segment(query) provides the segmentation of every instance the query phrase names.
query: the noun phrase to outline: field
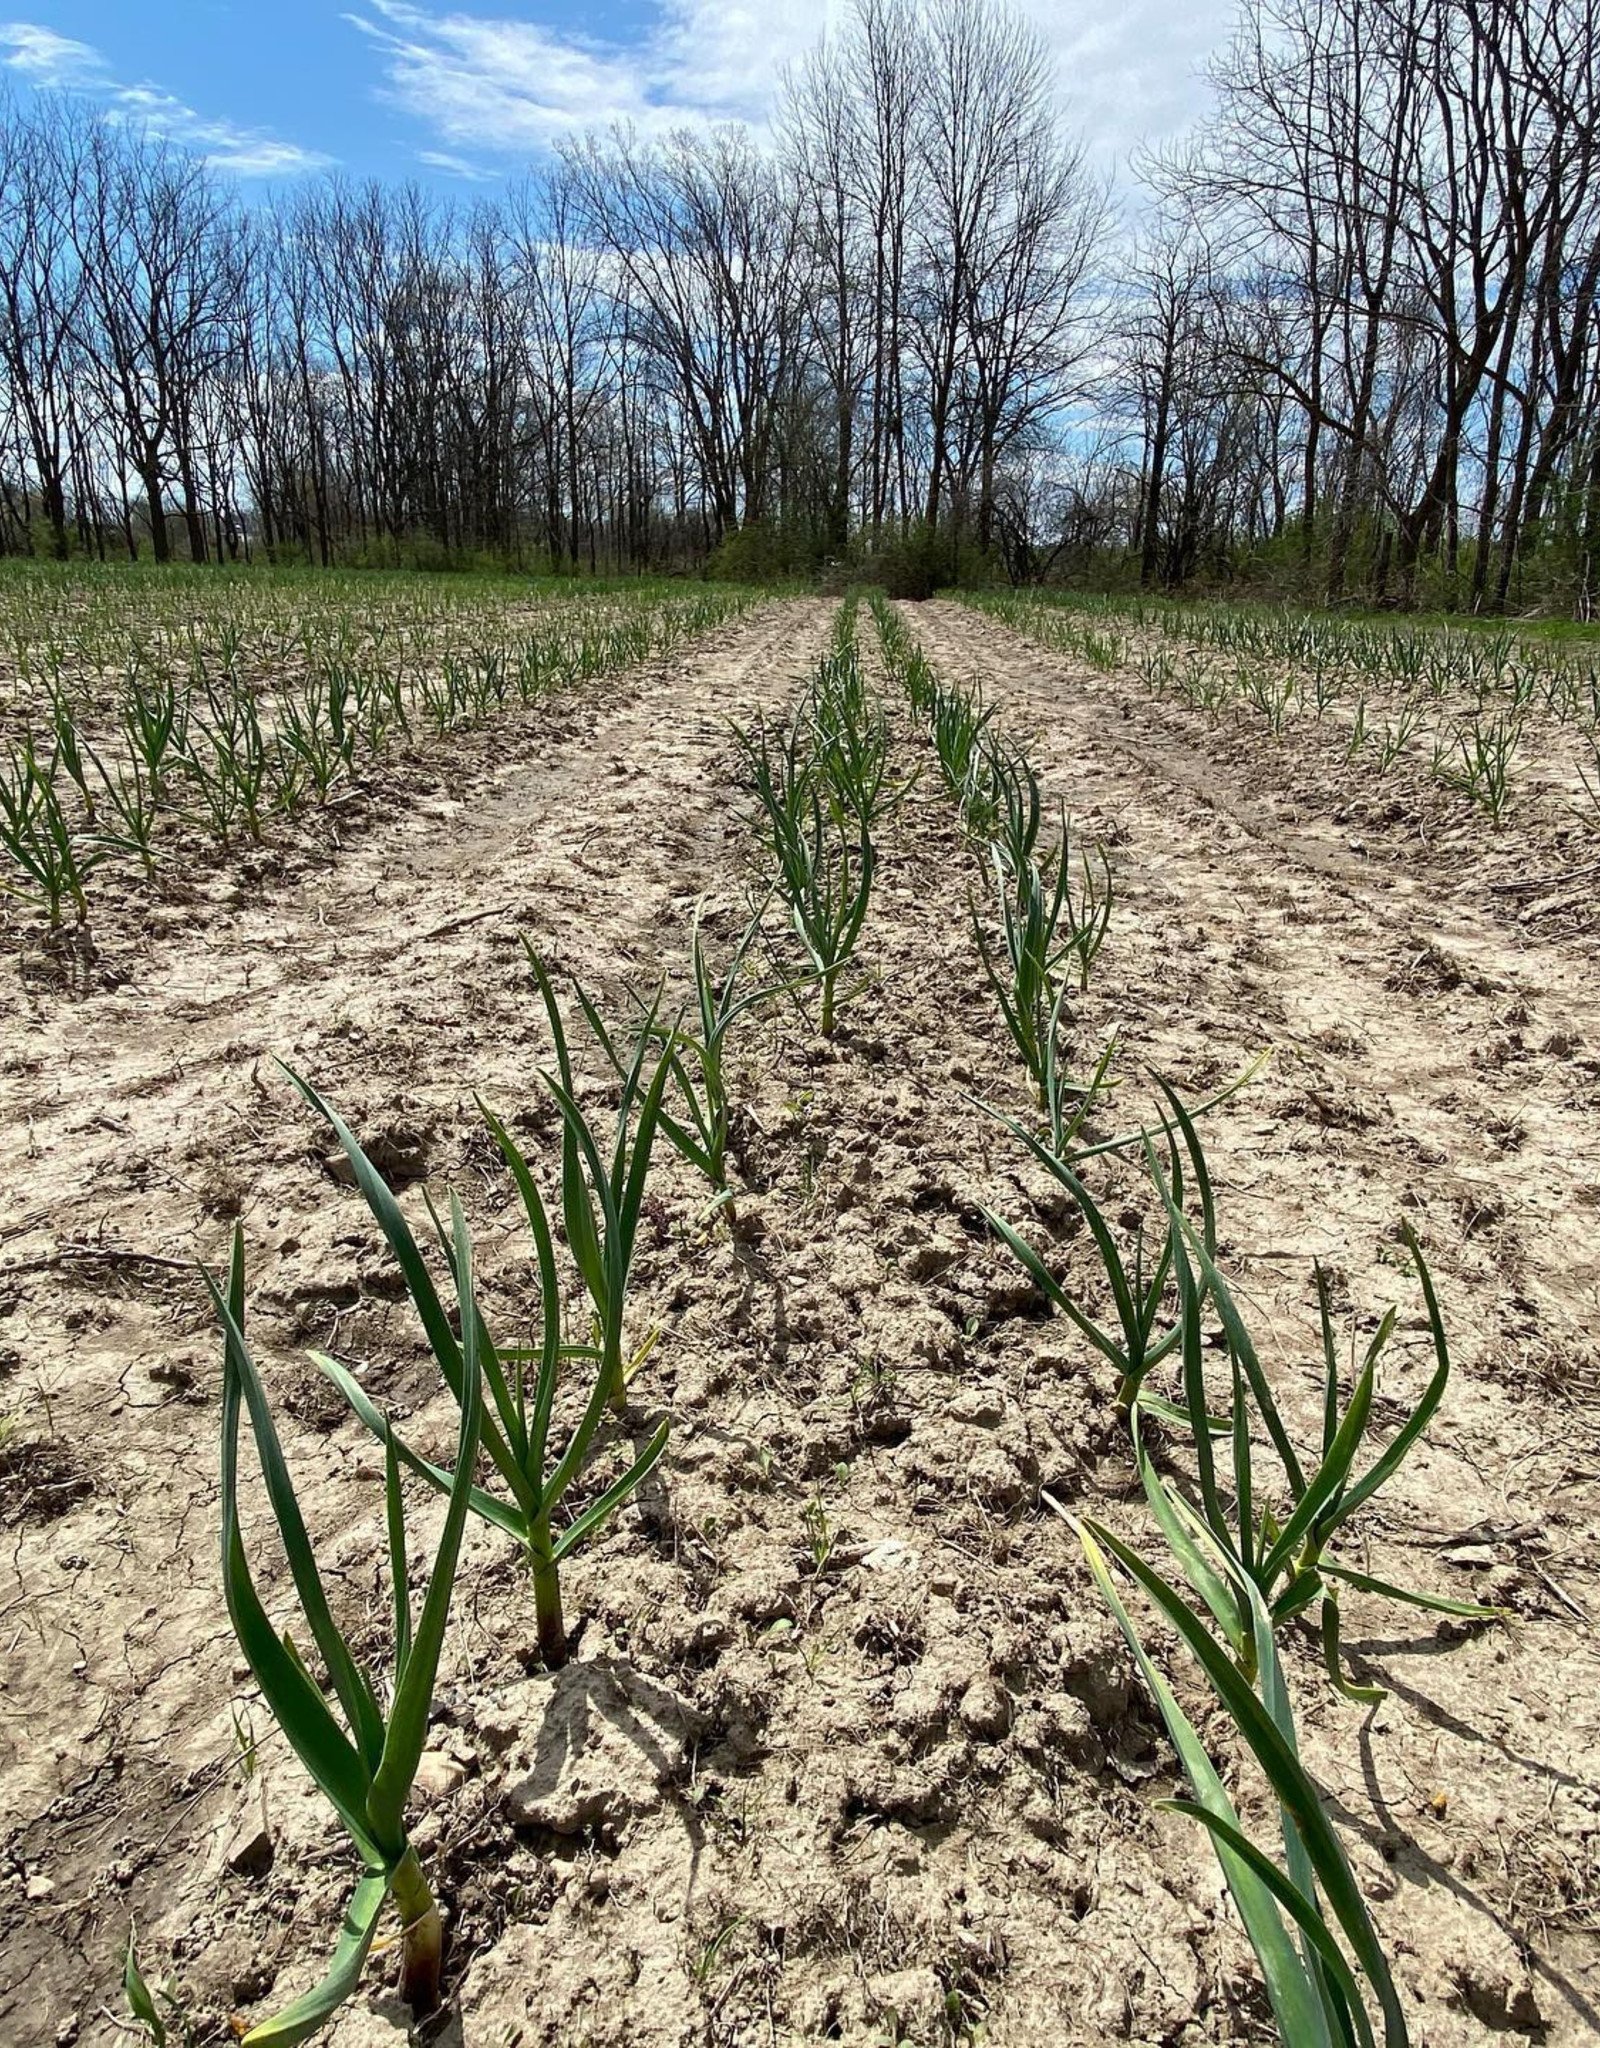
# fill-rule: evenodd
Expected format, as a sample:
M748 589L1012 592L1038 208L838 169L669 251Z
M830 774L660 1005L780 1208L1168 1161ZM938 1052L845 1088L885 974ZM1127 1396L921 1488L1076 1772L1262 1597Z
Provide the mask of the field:
M1186 1790L1172 1735L1090 1562L1125 1545L1177 1587L1233 1543L1263 1572L1295 1504L1279 1434L1313 1473L1325 1451L1321 1271L1343 1414L1371 1401L1357 1475L1421 1413L1427 1425L1338 1533L1339 1582L1296 1548L1316 1595L1223 1662L1273 1710L1258 1742L1159 1605L1104 1567L1255 1842L1283 1856L1277 1801L1310 1784L1371 1921L1413 2043L1590 2042L1600 2030L1600 1062L1596 640L990 596L901 607L686 586L33 572L0 578L0 776L9 776L0 1235L1 2039L20 2048L156 2038L123 1987L130 1938L165 2038L208 2045L269 2017L323 1974L360 1868L348 1835L285 1741L224 1606L218 1439L242 1377L202 1280L243 1243L243 1327L321 1566L338 1642L387 1671L394 1492L416 1612L452 1517L355 1416L339 1372L426 1458L452 1464L464 1417L440 1364L473 1356L471 1315L425 1330L384 1231L384 1190L497 1339L514 1393L560 1351L553 1426L580 1449L557 1525L612 1505L561 1563L565 1646L515 1538L469 1514L408 1813L445 1922L448 2014L426 2037L478 2047L1271 2042L1280 2030L1208 1832L1156 1803ZM631 1268L591 1282L574 1188L598 1200L619 1101L646 1123L652 1073L674 1120L606 1234L633 1232ZM274 1626L331 1682L327 1638L297 1612L248 1417L240 1435L243 1545ZM347 2048L405 2038L398 1940L385 1940L326 2039ZM1195 1327L1130 1387L1108 1273L1138 1245L1157 1329ZM726 1188L687 1154L714 1089L694 974L696 938L726 1043ZM1049 882L1066 811L1071 849L1052 942L1018 938L1030 859ZM1023 760L1044 800L1033 840L997 855L1011 821L992 763ZM552 1211L559 1286L542 1285L515 1158ZM340 1113L377 1175L363 1174L284 1065ZM1290 1723L1304 1770L1289 1785L1269 1731ZM1438 1363L1428 1273L1452 1368L1435 1414Z

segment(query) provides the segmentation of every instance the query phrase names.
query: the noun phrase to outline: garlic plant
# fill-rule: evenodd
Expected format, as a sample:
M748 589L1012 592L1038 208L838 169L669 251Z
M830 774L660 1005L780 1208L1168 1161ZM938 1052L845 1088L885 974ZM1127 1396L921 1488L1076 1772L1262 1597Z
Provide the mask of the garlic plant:
M541 1322L538 1344L520 1347L497 1342L479 1306L474 1313L473 1354L488 1397L480 1435L498 1488L472 1486L467 1500L473 1512L517 1541L529 1569L540 1658L548 1669L558 1668L569 1656L559 1568L640 1486L665 1452L670 1423L662 1419L617 1476L571 1519L561 1519L567 1497L602 1447L606 1411L626 1413L629 1366L623 1342L628 1279L663 1095L671 1070L671 1050L660 1047L653 1013L641 1023L624 1078L609 1164L599 1135L576 1101L571 1064L549 975L535 957L535 970L556 1035L559 1075L544 1077L562 1117L561 1209L567 1244L589 1296L594 1341L570 1341L564 1333L561 1284L551 1219L533 1171L502 1120L480 1102L479 1107L516 1187L532 1237L539 1284ZM464 1336L458 1341L401 1205L342 1118L309 1083L290 1075L308 1102L328 1121L394 1257L449 1391L461 1406L476 1396ZM323 1353L315 1361L391 1455L442 1492L451 1492L460 1476L424 1458L404 1440L347 1367ZM564 1398L576 1412L563 1428L557 1410Z
M459 1430L445 1519L420 1611L413 1618L403 1500L394 1439L386 1434L385 1495L393 1621L389 1670L381 1683L363 1665L332 1613L270 1410L246 1340L243 1235L236 1229L226 1291L207 1273L206 1282L225 1336L221 1421L222 1576L230 1621L263 1698L288 1741L343 1823L363 1865L328 1972L314 1988L244 2035L246 2048L288 2048L315 2035L356 1989L385 1905L392 1897L401 1923L401 1993L418 2019L438 2009L441 1993L443 1930L437 1906L408 1833L404 1811L425 1740L474 1473L482 1418L482 1379L470 1240L464 1215L455 1204L448 1248L462 1328ZM241 1412L247 1416L306 1631L304 1651L268 1617L250 1570L238 1507L238 1443ZM307 1659L313 1650L327 1674L326 1686L317 1680Z
M734 731L757 807L755 818L771 846L776 868L775 885L820 991L820 1030L825 1038L835 1031L840 976L852 960L868 910L876 868L875 824L906 792L889 786L883 718L864 683L854 642L850 609L845 609L833 652L819 665L799 714L783 732L764 722Z

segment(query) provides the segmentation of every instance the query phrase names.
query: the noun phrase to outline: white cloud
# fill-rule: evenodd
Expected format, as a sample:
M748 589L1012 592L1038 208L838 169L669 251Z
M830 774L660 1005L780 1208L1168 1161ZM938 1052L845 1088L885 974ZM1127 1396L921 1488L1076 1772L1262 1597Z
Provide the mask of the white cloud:
M7 67L20 73L30 84L53 89L91 89L106 82L104 60L91 45L62 36L43 26L21 22L0 24L0 43L11 51L4 61Z
M417 161L446 175L472 182L498 182L502 173L475 164L453 153L433 150L419 150L417 154Z
M126 84L117 80L99 50L31 23L0 23L1 62L35 88L77 93L100 102L110 119L140 123L150 131L202 156L213 167L245 178L292 175L332 166L331 157L224 119L206 118L172 94L151 83Z
M1114 11L1093 15L1077 0L1036 0L1025 9L1046 35L1055 54L1067 109L1092 146L1101 153L1121 157L1136 143L1173 137L1203 112L1210 94L1204 71L1207 59L1225 43L1237 11L1233 0L1126 0Z
M759 128L769 116L781 72L849 14L848 0L655 0L654 20L640 36L626 42L559 31L524 17L533 0L500 0L500 12L476 12L414 0L360 0L345 18L366 35L383 63L382 98L426 123L440 140L460 149L524 155L591 128L627 121L649 135L688 122L742 120ZM1204 102L1203 60L1225 35L1233 0L1128 0L1114 13L1091 15L1080 0L1024 0L1025 10L1046 37L1058 60L1064 104L1099 155L1118 156L1136 141L1166 136L1183 127Z
M812 46L838 7L812 0L661 0L655 25L640 39L626 44L556 31L524 18L439 10L407 0L368 0L364 11L345 15L382 54L385 99L428 122L443 140L461 147L523 153L619 120L655 134L687 121L744 120L758 126L767 115L780 67Z

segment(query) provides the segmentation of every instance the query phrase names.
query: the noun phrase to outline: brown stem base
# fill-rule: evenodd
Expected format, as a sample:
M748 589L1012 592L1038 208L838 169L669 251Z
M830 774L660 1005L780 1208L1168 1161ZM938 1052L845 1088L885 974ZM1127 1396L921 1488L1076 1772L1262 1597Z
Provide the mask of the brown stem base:
M392 1893L403 1923L401 1993L416 2018L425 2018L438 2010L442 1996L443 1924L438 1908L414 1852L409 1850L394 1875Z

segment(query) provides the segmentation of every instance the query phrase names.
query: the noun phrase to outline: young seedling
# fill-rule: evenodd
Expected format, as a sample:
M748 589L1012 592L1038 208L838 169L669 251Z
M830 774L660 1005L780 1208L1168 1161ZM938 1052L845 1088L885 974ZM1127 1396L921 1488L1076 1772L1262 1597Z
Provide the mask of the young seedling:
M757 819L763 821L780 867L785 870L796 857L794 849L803 838L809 810L816 793L819 771L807 730L798 719L780 731L763 719L751 728L733 727L733 737L743 756L747 777L758 806Z
M820 1030L826 1038L835 1030L839 977L852 958L867 913L876 866L875 849L867 825L833 793L813 752L807 752L796 727L780 741L764 725L753 733L737 732L761 811L765 815L778 867L776 884L821 990Z
M702 939L702 903L696 903L692 927L691 965L694 982L693 1026L686 1028L682 1016L672 1028L656 1025L658 1040L667 1046L683 1114L661 1107L660 1128L680 1154L702 1173L714 1189L713 1208L731 1208L732 1196L727 1170L732 1112L726 1069L726 1042L734 1024L761 1004L805 986L808 975L767 984L744 980L748 957L762 930L764 905L754 909L720 977L710 966ZM622 1079L628 1065L602 1020L580 993L591 1028Z
M130 756L115 770L108 769L99 756L91 751L90 756L102 786L102 799L108 821L114 821L115 830L102 827L99 837L110 850L137 853L147 877L155 873L154 837L160 802L143 760L136 754Z
M1386 774L1401 759L1420 725L1421 713L1415 702L1405 701L1393 719L1385 718L1382 728L1375 738L1375 751L1379 775Z
M227 1291L204 1275L225 1337L221 1419L221 1504L223 1585L234 1631L265 1701L288 1741L345 1825L366 1869L352 1897L329 1971L319 1984L244 2037L246 2048L290 2048L317 2033L356 1989L385 1903L392 1895L402 1923L401 1991L413 2014L424 2018L440 2006L444 1933L436 1903L406 1829L405 1806L424 1744L478 1451L482 1384L470 1241L464 1214L454 1204L450 1250L462 1328L460 1428L444 1523L421 1611L413 1622L399 1466L392 1441L386 1438L386 1519L393 1604L392 1669L381 1692L333 1618L269 1407L246 1341L243 1237L236 1228ZM309 1641L327 1672L335 1702L331 1702L289 1636L270 1621L252 1579L239 1518L237 1460L241 1407L248 1415L273 1515L278 1525Z
M1088 854L1081 854L1082 887L1075 896L1071 830L1063 810L1061 839L1050 860L1054 875L1047 881L1032 858L1014 864L1008 842L994 841L990 847L1002 937L1002 948L992 946L974 905L969 908L985 976L1000 1005L1005 1023L1043 1107L1047 1092L1047 1068L1055 1060L1065 1008L1066 977L1062 971L1068 958L1077 958L1079 992L1087 989L1092 966L1108 930L1114 895L1108 860L1098 847L1101 869L1097 876Z
M813 684L809 724L815 765L837 818L854 820L864 836L884 814L897 807L915 783L916 775L896 788L889 781L887 732L881 707L868 694L853 639L821 665Z
M1591 729L1586 738L1586 745L1589 757L1587 764L1580 760L1577 771L1579 780L1590 809L1600 820L1600 731Z
M650 1343L629 1364L624 1355L625 1305L650 1163L672 1065L671 1047L661 1049L657 1010L652 1006L638 1026L630 1056L621 1063L594 1004L574 984L581 1009L622 1080L609 1162L596 1133L578 1103L567 1039L551 978L531 945L524 946L547 1011L557 1060L557 1075L541 1075L557 1104L563 1122L562 1211L568 1245L589 1295L597 1329L604 1391L618 1415L626 1413L628 1382Z
M82 844L62 803L55 781L54 765L42 762L29 735L10 746L8 762L0 763L0 844L43 900L52 932L60 928L64 906L70 905L80 927L87 919L86 880L111 849L103 842ZM14 885L0 884L8 893L25 894Z
M1004 1022L1042 1106L1045 1094L1047 1066L1055 1059L1065 1010L1066 980L1060 969L1074 950L1073 933L1058 934L1070 883L1070 866L1061 861L1053 890L1047 888L1034 861L1012 868L1002 845L990 846L1001 930L999 947L989 939L975 904L969 901L969 913L985 976L1000 1007Z
M153 2048L168 2048L170 2029L167 2015L173 2011L173 2000L166 1988L152 1989L138 1959L135 1927L130 1923L127 1945L124 1953L123 1988L131 2023L140 2029Z
M531 1576L540 1659L552 1671L567 1663L569 1650L560 1585L560 1566L640 1485L665 1450L669 1425L660 1423L640 1456L578 1515L563 1525L556 1520L566 1496L590 1463L610 1393L598 1346L568 1343L563 1338L560 1284L548 1213L526 1160L499 1118L479 1104L516 1185L533 1235L540 1277L541 1339L535 1348L503 1348L494 1341L479 1311L475 1343L490 1404L482 1425L483 1448L507 1497L474 1485L468 1500L474 1512L519 1543ZM307 1084L299 1083L308 1100L328 1119L348 1158L358 1184L391 1246L447 1384L459 1402L465 1396L467 1367L464 1346L458 1346L415 1239L389 1190L343 1122ZM312 1355L358 1417L402 1464L444 1493L452 1488L456 1475L419 1456L400 1436L347 1369L324 1353ZM588 1376L579 1416L559 1450L552 1441L556 1396L571 1385L574 1371Z
M1317 1607L1315 1627L1331 1682L1347 1697L1367 1703L1384 1697L1381 1688L1354 1685L1340 1671L1338 1593L1342 1584L1459 1618L1493 1621L1497 1610L1389 1584L1339 1562L1328 1553L1342 1530L1402 1465L1444 1399L1450 1372L1449 1352L1431 1274L1410 1224L1401 1227L1421 1285L1435 1357L1434 1373L1399 1429L1359 1476L1356 1469L1370 1430L1378 1366L1393 1333L1397 1313L1392 1307L1380 1321L1345 1400L1326 1275L1315 1272L1324 1363L1322 1445L1319 1459L1308 1466L1295 1450L1261 1361L1215 1256L1215 1237L1196 1234L1147 1140L1146 1159L1168 1217L1167 1257L1176 1285L1183 1402L1192 1439L1198 1506L1193 1506L1165 1482L1132 1415L1135 1449L1148 1500L1186 1577L1211 1611L1249 1679L1255 1677L1256 1635L1251 1615L1256 1598L1277 1628ZM1213 1305L1228 1363L1232 1426L1214 1445L1206 1376L1208 1346L1203 1313L1207 1299ZM1205 1171L1200 1142L1187 1113L1169 1089L1168 1101L1198 1175ZM1267 1497L1253 1441L1260 1426L1280 1469ZM1237 1568L1221 1579L1211 1560L1218 1550Z
M91 752L81 736L75 715L59 677L54 677L49 685L50 725L53 742L51 767L52 777L63 772L77 790L89 823L94 824L96 807L95 792L88 779L86 757L92 758Z
M1188 1420L1185 1412L1145 1390L1149 1373L1179 1347L1183 1335L1181 1323L1163 1315L1173 1257L1170 1236L1147 1270L1144 1228L1136 1230L1131 1263L1125 1261L1109 1224L1073 1167L1026 1127L1000 1112L991 1111L1028 1149L1075 1202L1088 1225L1110 1285L1117 1326L1115 1333L1095 1320L1052 1273L1043 1259L1007 1221L986 1208L985 1220L1018 1259L1043 1294L1117 1370L1116 1412L1125 1421L1142 1401L1168 1420ZM1215 1243L1214 1203L1203 1155L1196 1148L1190 1153L1203 1243ZM1181 1209L1185 1199L1184 1159L1169 1136L1169 1168L1162 1190ZM1143 1132L1122 1139L1123 1145L1141 1142Z
M1053 1158L1069 1161L1082 1152L1075 1149L1086 1124L1102 1098L1119 1085L1108 1078L1120 1045L1115 1030L1108 1038L1086 1080L1075 1079L1067 1073L1062 1063L1059 1029L1053 1026L1048 1036L1041 1090L1041 1105L1048 1146Z
M298 764L319 805L325 803L344 761L333 727L325 717L325 702L313 683L297 695L286 696L278 708L277 742L286 761Z
M241 820L252 843L261 841L262 811L269 767L266 743L254 698L229 676L221 686L206 685L207 712L194 712L185 730L190 744L185 763L200 791L206 820L214 836L227 845Z
M1252 1687L1235 1659L1175 1589L1127 1545L1097 1522L1076 1524L1085 1557L1159 1709L1189 1784L1191 1798L1159 1802L1205 1827L1259 1963L1284 2048L1376 2048L1377 2038L1357 1970L1377 2002L1384 2048L1405 2048L1409 2035L1395 1985L1360 1891L1317 1788L1300 1760L1293 1715L1269 1617L1252 1584L1235 1576L1236 1590L1252 1625L1257 1683ZM1112 1578L1112 1560L1130 1577L1199 1663L1212 1691L1260 1767L1279 1809L1285 1851L1282 1865L1251 1841L1197 1732L1146 1649ZM1229 1574L1232 1561L1219 1552L1214 1561L1218 1574Z
M1239 669L1235 678L1244 701L1252 706L1261 716L1274 736L1281 736L1289 706L1293 700L1296 684L1294 676L1279 676L1261 667L1246 665Z
M180 696L171 675L147 677L136 663L129 667L121 711L122 728L133 758L142 765L152 807L158 809L165 800L168 763L186 753L187 699Z
M897 677L905 690L914 715L926 723L930 715L938 687L934 672L920 646L907 631L897 615L892 612L882 594L874 592L871 600L874 617L878 627L881 649L886 668Z
M1079 846L1075 865L1071 823L1063 806L1060 837L1054 850L1043 859L1051 902L1051 937L1059 927L1064 936L1061 959L1069 952L1077 958L1079 993L1088 990L1093 966L1107 938L1115 897L1109 857L1097 841L1089 851ZM997 842L1009 852L1009 837ZM1013 874L1023 872L1013 863Z
M1463 790L1473 801L1484 806L1494 824L1499 825L1510 796L1512 766L1521 737L1521 715L1513 710L1489 718L1481 707L1435 747L1434 771L1439 780Z
M1042 1292L1118 1370L1117 1413L1126 1421L1139 1405L1168 1422L1189 1423L1189 1411L1150 1392L1144 1384L1153 1368L1172 1355L1184 1337L1181 1322L1163 1315L1173 1260L1170 1231L1152 1266L1146 1265L1146 1236L1142 1222L1135 1233L1131 1262L1124 1259L1111 1227L1076 1170L1093 1158L1139 1146L1149 1151L1154 1136L1164 1136L1169 1162L1158 1180L1164 1211L1186 1211L1185 1155L1199 1207L1198 1243L1215 1251L1215 1213L1209 1173L1193 1127L1196 1120L1221 1105L1255 1078L1270 1055L1262 1052L1231 1081L1155 1133L1140 1127L1073 1150L1059 1147L990 1104L981 1105L1014 1135L1068 1194L1085 1218L1111 1287L1118 1332L1098 1324L1053 1275L1043 1258L1006 1220L986 1208L985 1220L1021 1263ZM1104 1053L1097 1074L1108 1065L1113 1046ZM1164 1082L1157 1081L1170 1103L1176 1100Z
M996 739L991 741L991 781L997 796L994 842L1002 848L1010 869L1020 872L1035 856L1043 814L1042 796L1038 779L1021 748Z
M983 704L981 695L940 686L935 692L930 708L930 731L947 789L962 807L964 816L976 793L975 775L982 761L982 742L995 713L995 706Z

